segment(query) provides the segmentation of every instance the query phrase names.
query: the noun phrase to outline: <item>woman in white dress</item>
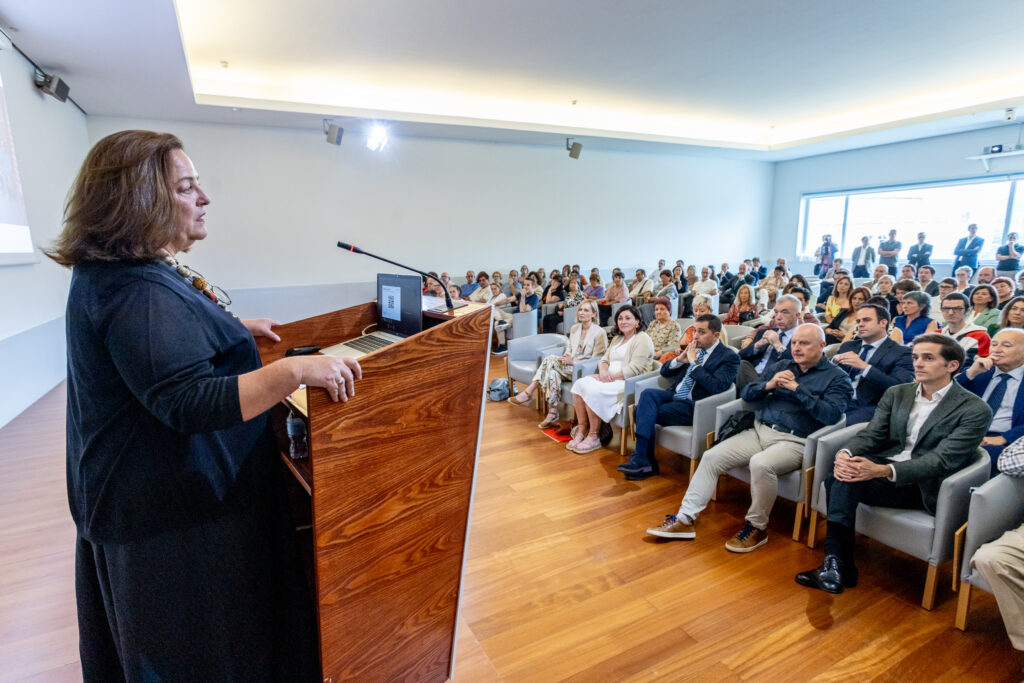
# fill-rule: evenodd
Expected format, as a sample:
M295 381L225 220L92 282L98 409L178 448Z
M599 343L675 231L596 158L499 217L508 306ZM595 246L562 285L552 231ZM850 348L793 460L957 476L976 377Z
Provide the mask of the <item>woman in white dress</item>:
M533 380L523 391L507 400L514 405L527 406L532 402L532 398L537 389L542 389L548 408L546 419L537 426L543 430L559 424L559 406L562 381L571 378L572 367L575 363L604 353L607 347L607 337L604 330L597 325L597 304L593 302L585 302L579 306L577 313L577 323L572 326L569 336L569 342L564 354L560 356L550 355L543 358L534 376Z
M601 421L610 421L622 408L625 379L647 372L655 368L653 341L644 331L645 325L638 309L628 304L616 311L612 342L599 363L597 373L580 379L572 386L575 414L580 424L573 438L567 445L568 449L578 453L589 453L602 447L598 433Z

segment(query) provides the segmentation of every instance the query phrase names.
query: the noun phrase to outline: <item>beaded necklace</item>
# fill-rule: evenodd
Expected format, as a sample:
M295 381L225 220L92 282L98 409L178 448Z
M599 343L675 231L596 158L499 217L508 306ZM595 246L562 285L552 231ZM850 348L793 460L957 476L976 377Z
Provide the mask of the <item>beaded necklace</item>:
M165 254L163 260L196 289L227 313L238 319L236 315L227 308L232 302L230 297L221 287L210 284L198 271L178 262L174 257Z

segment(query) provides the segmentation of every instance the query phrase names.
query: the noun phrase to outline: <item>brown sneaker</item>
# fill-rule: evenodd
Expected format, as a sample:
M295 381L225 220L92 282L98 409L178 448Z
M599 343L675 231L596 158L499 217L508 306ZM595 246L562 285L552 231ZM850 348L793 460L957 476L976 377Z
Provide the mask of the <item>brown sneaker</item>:
M647 534L659 537L673 539L695 539L695 529L693 524L688 524L678 518L674 515L667 515L664 521L660 526L646 529Z
M751 522L746 522L744 526L735 536L728 540L725 544L726 549L732 552L741 553L745 553L750 552L763 545L767 542L767 531L758 529L752 526Z

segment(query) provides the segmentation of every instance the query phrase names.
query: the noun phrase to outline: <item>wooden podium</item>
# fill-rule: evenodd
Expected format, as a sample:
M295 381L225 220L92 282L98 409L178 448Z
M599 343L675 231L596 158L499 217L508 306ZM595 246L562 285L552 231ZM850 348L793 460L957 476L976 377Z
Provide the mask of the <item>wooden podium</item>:
M293 462L285 452L281 457L309 495L312 529L312 549L323 680L333 682L349 679L442 681L452 676L459 599L489 363L491 306L471 305L446 314L424 313L424 331L359 359L364 374L349 402L333 403L322 388L307 391L310 458ZM327 346L356 337L376 320L376 304L372 302L274 328L282 341L257 340L264 364L280 359L288 348L303 345ZM271 419L280 422L287 411L278 408Z

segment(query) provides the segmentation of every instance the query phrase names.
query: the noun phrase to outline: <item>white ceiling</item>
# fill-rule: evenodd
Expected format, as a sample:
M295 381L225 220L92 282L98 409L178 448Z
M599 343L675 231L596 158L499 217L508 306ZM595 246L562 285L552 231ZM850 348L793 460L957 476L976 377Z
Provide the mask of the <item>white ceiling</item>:
M1024 103L1024 55L1015 47L1024 12L1023 1L864 0L844 3L815 0L616 0L292 0L286 3L221 0L125 0L31 0L0 8L0 20L21 50L69 82L72 96L89 114L318 128L324 115L355 131L370 119L392 120L392 134L558 145L570 134L591 147L784 159L1004 124L1002 109Z

